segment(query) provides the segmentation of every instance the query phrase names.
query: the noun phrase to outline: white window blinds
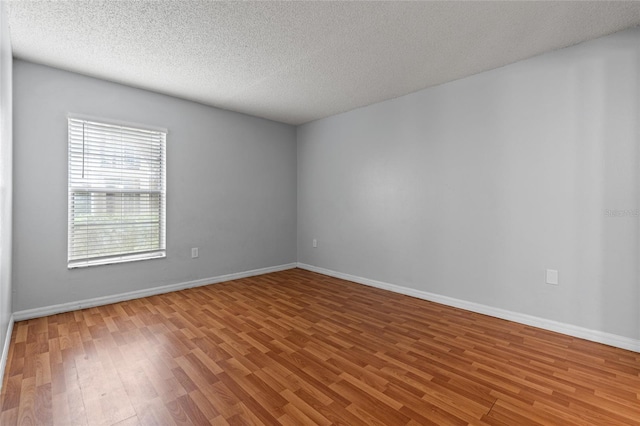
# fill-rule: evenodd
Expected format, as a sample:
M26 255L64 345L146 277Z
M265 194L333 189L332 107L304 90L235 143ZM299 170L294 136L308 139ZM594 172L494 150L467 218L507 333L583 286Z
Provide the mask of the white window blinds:
M70 117L68 121L69 162L68 167L68 267L72 268L161 257L165 257L166 243L166 205L165 158L166 132L134 128Z

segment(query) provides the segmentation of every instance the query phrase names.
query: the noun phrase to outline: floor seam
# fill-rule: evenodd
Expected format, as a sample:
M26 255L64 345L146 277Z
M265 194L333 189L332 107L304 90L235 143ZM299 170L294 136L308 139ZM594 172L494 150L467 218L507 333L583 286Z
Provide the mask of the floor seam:
M498 398L496 398L493 403L492 405L485 415L486 416L488 416L490 414L498 400Z

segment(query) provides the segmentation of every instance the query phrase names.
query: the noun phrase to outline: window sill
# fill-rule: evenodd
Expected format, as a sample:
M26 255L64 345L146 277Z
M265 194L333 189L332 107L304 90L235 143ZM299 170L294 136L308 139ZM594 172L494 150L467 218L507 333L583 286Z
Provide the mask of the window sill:
M104 265L130 262L153 259L166 258L166 250L159 251L148 253L126 255L103 258L84 260L76 260L68 262L68 269L73 269Z

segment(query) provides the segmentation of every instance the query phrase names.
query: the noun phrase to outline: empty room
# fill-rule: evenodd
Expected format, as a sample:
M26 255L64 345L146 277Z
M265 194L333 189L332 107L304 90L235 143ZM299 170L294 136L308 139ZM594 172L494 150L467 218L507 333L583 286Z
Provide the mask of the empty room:
M640 425L640 1L600 1L338 1L254 2L147 0L0 1L0 425Z

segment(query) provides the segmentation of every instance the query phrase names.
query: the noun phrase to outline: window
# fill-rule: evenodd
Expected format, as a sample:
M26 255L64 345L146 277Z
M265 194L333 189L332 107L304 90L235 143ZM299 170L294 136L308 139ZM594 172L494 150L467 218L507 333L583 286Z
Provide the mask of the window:
M69 163L68 168L68 267L73 268L162 257L166 257L166 205L165 160L166 130L146 129L95 121L71 115L68 120Z

